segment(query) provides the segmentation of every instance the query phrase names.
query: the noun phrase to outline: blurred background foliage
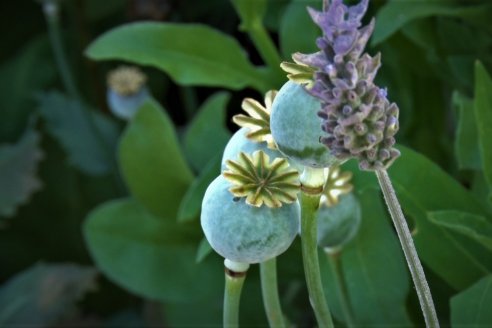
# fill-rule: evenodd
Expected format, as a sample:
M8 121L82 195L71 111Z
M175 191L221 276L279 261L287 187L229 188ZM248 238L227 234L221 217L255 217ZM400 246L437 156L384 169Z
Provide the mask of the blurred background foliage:
M75 78L76 95L64 88L52 51L46 23L39 2L23 1L1 1L0 99L0 325L27 323L39 328L75 324L101 327L211 325L220 323L223 278L221 261L203 240L198 220L202 195L209 182L218 175L222 151L235 127L230 123L244 96L261 100L266 90L280 87L286 79L277 65L296 51L316 51L314 41L319 32L306 14L306 6L321 8L321 1L301 0L60 0L61 34L69 66ZM371 2L366 20L376 16L376 28L368 49L370 54L383 53L378 85L388 87L389 98L399 104L401 128L398 137L403 155L390 171L411 227L429 279L442 325L492 324L492 316L483 307L492 300L492 208L491 204L492 166L492 3L488 0L380 0ZM362 205L362 226L357 237L341 252L340 261L356 324L414 326L423 322L397 240L372 177L358 171L354 162L343 167L354 172L355 192ZM113 117L106 106L106 72L124 62L140 65L149 78L148 86L155 100L144 105L129 124ZM299 242L278 259L281 300L291 321L306 326L315 324L304 286ZM261 304L257 268L252 268L247 280L242 303L241 321L246 325L264 325L266 321ZM326 291L337 322L344 325L332 262L321 257Z

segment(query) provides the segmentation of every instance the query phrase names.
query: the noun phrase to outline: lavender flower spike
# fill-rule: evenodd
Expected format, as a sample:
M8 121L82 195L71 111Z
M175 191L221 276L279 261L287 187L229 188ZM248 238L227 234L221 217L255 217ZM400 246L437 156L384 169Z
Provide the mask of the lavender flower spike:
M316 42L320 51L313 54L294 53L293 58L296 63L307 65L315 69L314 80L311 88L307 88L308 92L321 100L322 106L319 116L323 119L322 129L328 134L320 139L330 150L333 155L340 159L358 158L360 169L374 171L380 169L388 168L400 154L393 146L395 142L394 136L398 129L398 118L399 110L396 104L388 102L386 89L379 88L373 81L380 66L380 53L372 57L363 51L374 28L374 18L367 26L361 27L361 20L368 6L368 0L362 0L359 4L349 7L343 4L343 0L331 0L321 12L308 8L313 21L321 28L323 35Z

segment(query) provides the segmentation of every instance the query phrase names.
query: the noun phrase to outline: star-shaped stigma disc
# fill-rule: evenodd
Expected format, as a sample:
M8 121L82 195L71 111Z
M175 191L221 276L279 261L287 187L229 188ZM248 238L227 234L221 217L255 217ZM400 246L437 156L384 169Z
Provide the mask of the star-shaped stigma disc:
M298 172L290 167L288 161L283 158L275 158L271 163L269 157L264 151L256 151L251 155L241 152L237 161L227 160L227 169L223 172L223 176L233 184L229 191L236 197L246 197L246 203L256 207L260 207L264 204L269 207L274 208L281 207L283 203L291 203L296 201L300 186L299 176Z
M277 93L277 90L271 90L266 93L264 101L266 102L264 106L257 101L251 98L245 98L242 103L241 108L249 115L239 114L234 116L232 121L239 126L248 128L250 130L246 135L247 138L253 141L260 142L267 142L267 146L271 149L277 149L271 133L270 126L270 117L272 104Z

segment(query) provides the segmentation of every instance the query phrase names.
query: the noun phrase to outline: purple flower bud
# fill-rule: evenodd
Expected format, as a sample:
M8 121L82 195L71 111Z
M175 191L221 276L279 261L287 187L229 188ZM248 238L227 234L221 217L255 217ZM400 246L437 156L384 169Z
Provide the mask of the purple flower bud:
M387 99L387 89L376 86L374 80L381 63L381 57L379 53L372 57L363 51L374 29L374 19L364 28L361 21L368 7L368 0L361 0L357 5L351 6L344 5L343 0L331 0L325 2L325 7L323 11L308 9L313 20L321 29L324 35L315 42L321 51L311 54L300 54L296 53L293 57L296 62L308 65L316 69L313 86L306 91L321 100L322 108L319 115L323 120L322 129L330 135L320 140L330 149L332 154L340 158L354 157L358 158L361 170L372 170L387 167L400 155L394 147L394 136L398 129L398 107Z

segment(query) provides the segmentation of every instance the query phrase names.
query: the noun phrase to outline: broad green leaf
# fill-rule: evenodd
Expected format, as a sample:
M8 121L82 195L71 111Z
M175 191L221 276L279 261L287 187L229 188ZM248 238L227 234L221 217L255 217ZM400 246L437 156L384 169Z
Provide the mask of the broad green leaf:
M40 146L40 136L33 128L28 128L22 137L16 144L6 145L0 144L0 217L9 217L14 215L18 206L27 202L33 193L41 188L41 182L37 176L38 165L43 155Z
M155 300L175 302L192 302L209 297L216 292L217 285L215 281L223 279L222 266L216 261L206 261L196 264L196 248L200 235L195 226L180 224L172 220L163 220L151 214L137 202L133 200L116 200L102 205L91 212L84 225L84 233L88 247L97 266L104 274L117 284L134 293Z
M399 146L402 156L390 167L389 174L404 212L409 219L413 219L415 226L414 240L421 260L439 276L456 290L462 290L478 279L492 272L492 254L479 244L460 234L434 224L429 219L428 212L447 210L453 210L481 216L487 216L487 211L477 198L435 164L423 156L408 148ZM354 173L354 184L358 190L379 188L373 173L359 171L353 161L347 165Z
M388 171L395 187L403 209L407 215L415 221L415 233L414 238L419 254L424 263L449 284L458 290L465 288L481 277L492 271L492 255L484 248L463 236L433 224L427 216L428 212L447 210L454 210L482 216L486 215L485 210L474 196L432 162L410 149L399 147L403 154Z
M459 118L454 146L455 150L455 155L460 169L464 169L481 170L481 163L480 154L477 141L478 140L477 125L474 110L473 101L458 93L456 91L453 95L453 104L457 107Z
M117 126L111 119L93 110L84 104L57 91L51 91L51 92L39 94L37 98L39 102L39 111L46 122L49 133L55 137L68 155L68 159L71 164L83 172L90 175L104 175L110 173L114 168L114 151L119 133Z
M72 264L61 264L51 265L40 263L33 266L13 277L0 287L0 326L5 327L23 326L36 327L50 327L55 325L62 319L73 312L76 308L76 304L86 292L95 289L96 277L97 273L95 269Z
M263 80L263 76L248 60L245 53L233 38L204 25L144 22L129 24L112 30L106 33L93 42L87 50L87 55L91 58L97 60L123 60L144 65L149 65L160 69L167 73L176 82L183 85L198 85L224 87L237 90L247 87L252 87L263 91L268 89L268 83Z
M255 1L247 0L231 0L238 14L241 19L241 30L247 30L251 29L254 25L262 25L262 20L266 12L267 6L267 0L253 0Z
M307 6L319 9L321 1L307 0L292 0L290 4L287 7L281 20L279 33L280 37L280 47L285 60L291 60L291 55L296 52L309 53L317 51L316 44L316 40L320 35L321 33L319 29L312 20L307 11Z
M221 156L218 156L211 160L189 187L180 203L177 217L178 221L183 222L191 221L197 219L199 216L203 197L208 186L220 173Z
M168 116L158 103L152 100L145 103L138 111L124 133L120 141L119 156L121 170L125 180L133 196L145 206L154 214L169 219L175 219L180 202L193 178L192 174L180 150L173 124Z
M461 17L473 21L476 16L481 14L486 10L490 10L489 4L470 6L461 6L445 1L415 1L390 1L385 4L378 13L376 17L376 25L371 44L376 45L384 41L391 36L408 23L414 20L434 16L440 16Z
M475 240L482 245L492 251L492 223L488 221L485 217L456 211L439 211L428 213L429 219L434 223L438 225L467 236Z
M39 91L55 81L56 73L52 58L53 57L48 38L43 36L34 39L30 41L11 59L4 61L0 67L0 109L1 113L0 128L0 141L7 141L11 142L19 138L22 134L28 121L30 116L34 111L36 104L33 98L34 93Z
M231 135L225 126L226 110L226 106L230 98L230 94L221 92L212 96L203 104L195 118L191 122L185 134L183 141L183 149L188 161L193 169L198 172L202 171L209 161L222 153Z
M356 238L344 248L339 259L348 293L349 301L357 326L377 326L383 324L388 325L409 326L410 322L406 308L407 297L410 290L409 277L402 251L379 195L370 189L360 193L360 200L362 209L362 220L360 230ZM322 262L326 293L330 305L337 320L345 322L340 303L340 297L337 290L333 261L326 262L327 256L323 254Z
M492 312L489 307L492 303L492 274L482 279L466 290L455 296L451 300L451 325L453 328L466 327L490 327L492 324Z
M489 200L492 200L492 80L485 68L480 62L476 62L475 67L475 96L474 103L478 134L480 153L481 151L482 166L485 178L489 186Z

